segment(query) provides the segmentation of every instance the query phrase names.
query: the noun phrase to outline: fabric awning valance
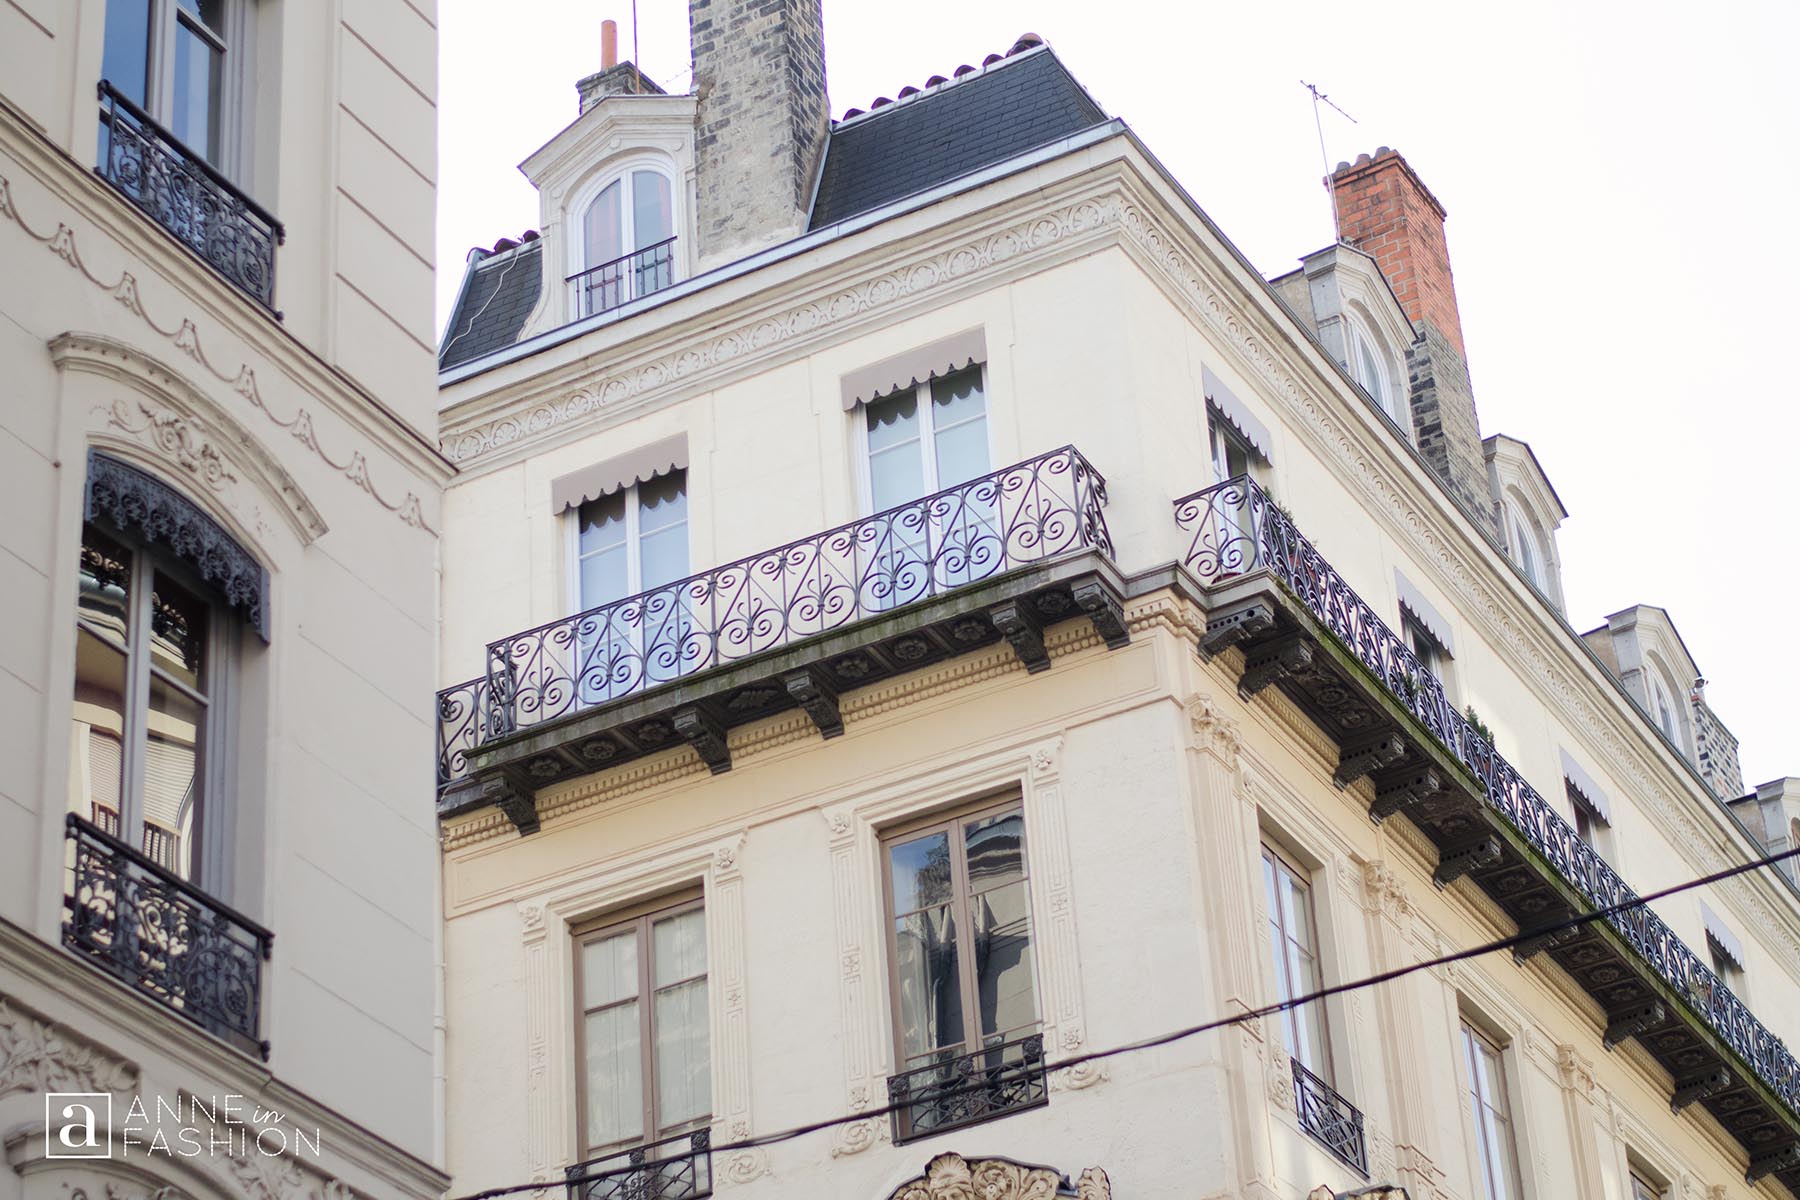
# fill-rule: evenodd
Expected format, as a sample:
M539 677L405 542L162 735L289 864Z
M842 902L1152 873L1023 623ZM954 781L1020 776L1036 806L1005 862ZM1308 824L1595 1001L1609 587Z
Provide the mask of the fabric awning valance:
M1598 785L1578 763L1564 750L1560 750L1561 762L1567 787L1603 822L1611 825L1610 808L1606 795Z
M685 434L676 434L596 464L554 479L551 486L553 512L560 513L634 484L648 481L661 475L688 468L688 456Z
M1439 644L1451 657L1455 655L1455 643L1451 625L1425 598L1418 588L1409 581L1403 574L1396 570L1395 575L1400 606L1418 622Z
M842 402L845 412L899 389L913 386L977 363L986 362L985 329L975 328L886 359L842 376Z
M1707 935L1724 955L1740 970L1745 969L1745 953L1740 941L1725 923L1705 902L1701 900L1700 905L1705 931Z
M1204 395L1209 408L1232 427L1256 455L1266 464L1272 464L1272 450L1273 440L1267 429L1217 376L1207 367L1202 365Z

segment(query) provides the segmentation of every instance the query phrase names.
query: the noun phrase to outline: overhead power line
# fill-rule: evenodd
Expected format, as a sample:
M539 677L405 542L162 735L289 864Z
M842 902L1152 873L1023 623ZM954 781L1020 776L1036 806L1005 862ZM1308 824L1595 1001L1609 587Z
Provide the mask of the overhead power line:
M1429 959L1328 987L1251 1010L1147 1038L1044 1063L1046 1073L1165 1045L1204 1033L1274 1016L1309 1004L1506 949L1615 916L1648 903L1800 857L1800 847L1714 872L1638 897ZM903 1101L808 1123L709 1147L714 1154L765 1147L838 1126L887 1116L910 1106L913 1101ZM488 1189L463 1196L459 1200L485 1200L577 1184L619 1173L616 1168L568 1177L555 1183L535 1182ZM975 1083L937 1093L946 1097L979 1090L986 1085Z

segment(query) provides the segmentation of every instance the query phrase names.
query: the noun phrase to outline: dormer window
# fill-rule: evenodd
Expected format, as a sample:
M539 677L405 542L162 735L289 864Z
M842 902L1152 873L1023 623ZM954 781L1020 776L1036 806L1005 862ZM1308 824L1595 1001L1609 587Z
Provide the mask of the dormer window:
M581 212L582 269L572 277L576 317L596 315L662 289L674 282L675 222L672 181L666 173L650 166L627 170L607 183Z
M1406 435L1411 432L1405 401L1390 366L1390 360L1374 337L1359 326L1351 324L1350 329L1350 357L1349 368L1353 377L1366 390L1377 405Z

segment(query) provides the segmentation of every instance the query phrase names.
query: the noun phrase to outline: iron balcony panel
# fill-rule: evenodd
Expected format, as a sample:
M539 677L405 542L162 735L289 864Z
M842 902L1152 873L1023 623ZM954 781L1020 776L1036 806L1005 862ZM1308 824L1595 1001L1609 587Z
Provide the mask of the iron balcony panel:
M101 106L100 164L97 172L138 208L233 285L274 313L276 247L285 239L282 224L108 82L99 83Z
M1291 1060L1296 1115L1301 1129L1342 1162L1364 1178L1368 1178L1367 1157L1362 1113L1344 1097L1295 1058Z
M893 1106L893 1140L899 1143L969 1126L1048 1104L1048 1090L1042 1035L1033 1035L959 1055L948 1056L927 1065L894 1075L888 1079L889 1102Z
M567 1200L689 1200L712 1195L710 1129L704 1128L574 1164L566 1169Z
M438 754L441 816L492 803L528 832L535 827L535 789L687 743L717 772L730 769L726 732L735 726L800 707L826 738L842 733L839 694L1005 640L1031 671L1049 667L1045 629L1084 614L1112 647L1126 644L1122 592L1103 515L1105 480L1070 446L878 514L712 570L497 641L487 647L487 674L439 693Z
M63 944L86 962L241 1050L267 1058L270 1045L259 1037L263 964L270 957L273 934L197 889L98 826L70 813L66 819L67 839L72 851L70 885L64 899Z
M574 287L577 318L583 318L607 312L635 299L663 290L674 283L674 249L677 238L670 238L569 277L566 281Z
M1628 902L1636 895L1615 871L1448 700L1442 684L1304 536L1256 482L1241 476L1176 501L1176 523L1191 536L1183 561L1206 588L1207 629L1200 646L1202 655L1242 654L1239 694L1246 699L1277 686L1339 744L1338 786L1368 779L1374 788L1370 816L1377 821L1403 814L1433 841L1440 853L1435 882L1443 887L1465 876L1497 902L1522 929L1549 928L1571 915ZM1521 960L1547 952L1607 1013L1606 1045L1635 1036L1673 1076L1675 1108L1701 1102L1749 1152L1751 1178L1773 1175L1800 1192L1800 1067L1786 1047L1653 911L1643 905L1576 928L1529 941L1515 952Z

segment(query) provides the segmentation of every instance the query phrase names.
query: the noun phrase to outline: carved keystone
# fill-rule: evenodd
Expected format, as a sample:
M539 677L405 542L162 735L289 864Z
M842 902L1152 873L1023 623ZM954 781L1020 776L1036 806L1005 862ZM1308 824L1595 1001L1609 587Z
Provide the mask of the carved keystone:
M1608 1050L1624 1041L1664 1022L1667 1013L1661 1001L1648 1001L1609 1015L1609 1022L1603 1038L1603 1043Z
M1800 1166L1800 1143L1790 1142L1784 1146L1755 1155L1750 1158L1745 1178L1747 1183L1754 1185L1768 1175Z
M1586 935L1589 930L1583 925L1560 928L1529 937L1513 946L1513 955L1516 962L1523 964L1538 954L1572 942Z
M1272 628L1274 624L1273 610L1267 602L1258 600L1247 603L1227 612L1212 616L1208 619L1206 631L1199 643L1199 651L1202 657L1208 659L1244 639L1256 636Z
M1340 750L1340 761L1333 781L1341 791L1357 780L1372 775L1377 771L1399 760L1405 752L1404 741L1397 732L1382 731L1350 741Z
M1376 779L1376 797L1370 808L1370 818L1378 823L1412 806L1420 804L1443 791L1442 778L1433 767L1423 767L1389 773Z
M1497 863L1502 855L1499 839L1491 834L1484 834L1453 845L1440 852L1440 859L1434 875L1434 881L1440 890L1472 871Z
M503 775L488 777L480 782L477 793L482 803L494 805L515 825L521 835L528 835L539 830L540 822L535 803L535 793L531 788L520 786L513 778Z
M724 730L717 721L697 707L691 705L674 711L672 722L676 732L694 747L714 775L731 770L731 758Z
M809 667L783 674L782 682L789 696L806 712L826 740L843 734L845 727L841 716L836 692L825 680L822 674Z
M1269 685L1311 665L1313 657L1313 646L1296 635L1289 635L1258 647L1246 656L1244 672L1239 682L1238 691L1241 698L1248 701Z
M1732 1081L1731 1073L1722 1066L1710 1071L1677 1080L1671 1102L1671 1111L1678 1114L1694 1103L1728 1088Z
M1109 649L1119 649L1130 643L1130 635L1124 619L1122 602L1113 589L1095 579L1075 584L1072 589L1072 595L1077 605L1088 615L1095 630L1104 640Z
M1031 674L1046 670L1052 665L1042 637L1042 628L1028 605L1018 600L1009 600L994 605L988 610L990 618L996 629L1007 639L1018 658Z

